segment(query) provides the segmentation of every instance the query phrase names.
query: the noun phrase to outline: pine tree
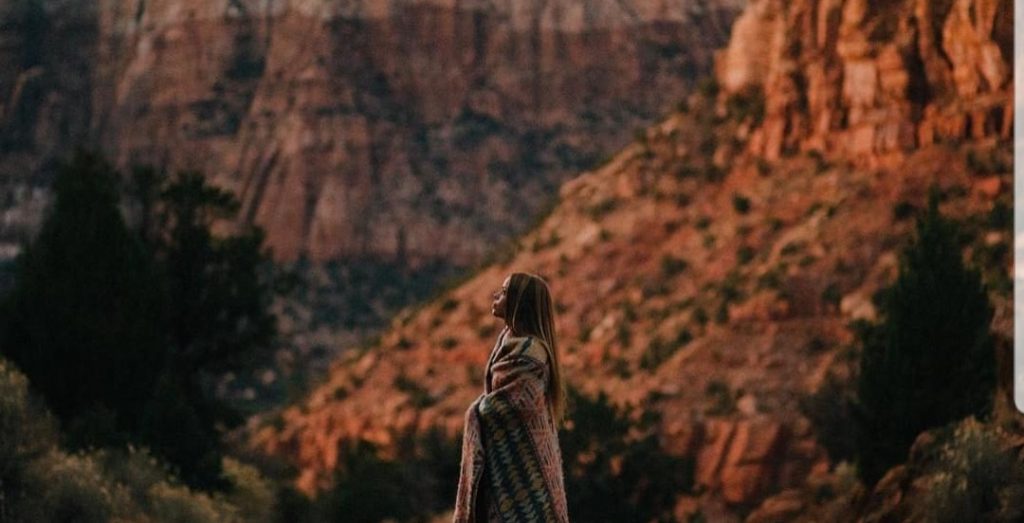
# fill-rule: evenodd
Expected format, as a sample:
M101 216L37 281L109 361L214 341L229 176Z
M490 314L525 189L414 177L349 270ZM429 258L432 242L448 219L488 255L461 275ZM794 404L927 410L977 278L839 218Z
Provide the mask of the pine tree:
M901 254L898 277L894 285L880 293L879 307L882 320L880 324L861 324L858 334L863 348L858 379L855 412L858 423L858 468L862 480L872 485L893 465L905 461L908 450L919 433L973 415L983 419L990 415L995 384L995 354L989 327L993 312L978 270L964 267L956 224L942 216L938 211L939 191L933 184L929 192L928 208L916 223L916 238Z
M166 331L169 343L158 388L167 394L156 393L148 413L146 440L182 467L181 473L191 485L207 488L221 487L219 456L223 451L216 425L231 429L243 421L241 414L216 396L215 383L224 374L264 362L277 336L276 318L269 312L275 290L269 253L262 251L264 232L257 227L228 236L215 236L212 231L216 219L234 219L240 206L233 194L208 184L201 172L183 171L171 180L164 172L145 167L135 169L135 194L140 211L139 234L151 246L165 280L168 305Z
M262 363L277 339L276 321L269 309L275 293L288 291L280 288L268 254L261 249L264 235L259 227L224 237L212 233L215 218L233 218L239 207L232 194L210 186L199 172L186 172L169 181L164 172L148 167L135 168L127 206L136 216L132 228L124 220L119 206L120 176L100 155L79 150L67 164L61 165L54 188L55 200L39 233L16 260L14 289L0 303L0 352L20 367L63 425L71 448L141 443L169 462L188 485L206 489L225 486L221 473L221 429L237 426L243 416L217 397L214 386L222 375Z
M55 184L55 201L34 242L24 247L16 262L17 283L4 301L0 322L0 351L23 370L57 416L72 430L65 430L73 447L121 440L138 429L138 421L159 371L158 364L163 347L161 328L165 307L152 259L125 224L117 206L117 173L99 156L78 149L70 161L60 166Z

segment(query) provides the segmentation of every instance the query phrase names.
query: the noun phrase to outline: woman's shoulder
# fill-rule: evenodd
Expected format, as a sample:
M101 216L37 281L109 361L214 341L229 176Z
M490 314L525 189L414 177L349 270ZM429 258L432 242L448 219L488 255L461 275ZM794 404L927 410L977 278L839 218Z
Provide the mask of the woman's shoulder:
M532 335L514 336L510 334L503 341L504 354L508 356L526 356L534 359L543 364L547 362L548 354L546 344L542 338Z

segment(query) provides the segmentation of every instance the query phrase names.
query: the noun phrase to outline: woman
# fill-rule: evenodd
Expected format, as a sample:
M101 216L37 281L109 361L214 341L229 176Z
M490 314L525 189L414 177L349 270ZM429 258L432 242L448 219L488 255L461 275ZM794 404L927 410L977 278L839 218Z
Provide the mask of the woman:
M562 423L565 407L565 395L556 342L552 299L546 282L535 274L513 273L504 280L501 290L495 293L491 313L506 322L491 353L485 372L484 393L472 403L466 413L462 447L461 469L454 516L454 523L522 522L533 521L568 523L561 455L557 434L557 424Z

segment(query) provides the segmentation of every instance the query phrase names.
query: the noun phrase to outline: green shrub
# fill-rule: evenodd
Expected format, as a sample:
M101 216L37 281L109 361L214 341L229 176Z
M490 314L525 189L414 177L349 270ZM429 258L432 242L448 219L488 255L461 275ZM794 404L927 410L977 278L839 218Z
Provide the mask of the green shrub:
M395 379L393 383L396 389L406 394L410 399L412 405L416 408L426 408L436 403L436 401L423 386L403 373L400 373Z
M705 98L710 99L716 97L719 91L719 86L717 81L714 77L709 75L700 79L697 84L697 91Z
M710 162L709 162L704 165L703 173L704 179L709 182L717 182L722 180L725 178L726 172L724 169ZM714 153L714 142L709 142L711 146L709 155Z
M675 177L680 180L696 177L700 172L697 168L689 164L682 164L674 171Z
M713 403L707 412L712 415L726 415L735 412L736 408L735 400L732 392L728 384L723 381L718 379L714 379L709 382L704 392L713 399Z
M828 285L822 292L822 301L833 307L838 308L841 300L841 293L837 283L833 282Z
M781 267L777 266L759 276L756 284L758 289L778 289L781 285L784 271Z
M728 304L728 300L722 300L719 304L716 309L715 314L715 322L718 324L724 324L728 322L729 318Z
M971 417L957 424L952 437L939 448L937 459L933 460L927 473L935 481L917 508L926 521L941 523L953 523L965 521L1021 521L1024 517L1024 471L1013 453L1001 450L1000 439L990 426L982 425Z
M742 265L747 263L753 259L755 255L755 250L751 246L747 245L741 245L737 251L737 257L738 263Z
M699 325L703 326L708 322L709 318L704 308L700 306L696 306L693 312L693 318Z
M628 325L624 322L620 322L617 326L616 331L616 338L620 344L624 347L628 347L631 342L631 331Z
M222 521L235 519L229 516L224 518L225 512L234 515L234 508L205 495L196 495L185 486L166 482L155 483L149 490L148 495L152 513L157 521L171 523L218 523Z
M663 363L694 338L688 329L683 328L679 332L673 342L667 342L659 337L655 337L650 343L647 349L641 357L639 364L640 368L649 371L656 370Z
M593 219L597 219L607 214L617 208L619 201L612 197L608 197L592 205L586 209L587 214Z
M819 444L826 450L831 461L836 462L854 459L856 454L856 441L850 429L854 422L852 407L855 395L851 385L840 381L836 375L830 372L821 386L814 394L799 398L798 403L799 410L815 426L815 436Z
M705 233L702 237L702 243L703 247L708 249L713 248L716 242L716 238L714 234L709 233Z
M382 458L376 444L361 440L343 445L339 452L339 465L334 474L333 488L320 494L312 504L312 516L305 521L342 521L356 523L374 523L388 520L407 521L425 521L423 517L451 507L458 481L461 446L461 438L451 439L437 426L423 432L415 433L409 432L396 435L396 460Z
M752 85L743 90L733 94L726 100L726 107L729 118L741 122L749 119L755 126L760 125L763 121L765 114L765 102L764 93L760 86Z
M238 461L233 458L225 457L223 463L224 475L231 486L228 492L224 495L224 499L230 506L239 508L238 516L240 520L249 523L270 523L276 511L276 493L272 484L260 474L255 467Z
M1013 160L1012 151L1006 152L996 148L985 151L974 149L967 152L966 161L969 170L978 175L984 175L1005 173L1012 172L1013 166Z
M22 468L28 461L38 458L57 445L56 424L36 398L30 396L28 380L7 361L0 357L0 432L3 436L0 440L0 479L9 484L11 472Z
M780 255L785 256L796 253L805 247L805 243L802 241L792 241L785 244L780 251Z
M642 355L639 362L639 367L644 370L649 371L655 370L666 360L678 350L679 346L673 346L660 338L655 337L650 343L647 349Z
M1013 226L1013 209L1001 200L997 200L994 204L988 215L988 226L993 229L1004 230L1012 230Z
M898 221L901 221L912 217L917 212L917 207L911 203L904 200L901 200L894 205L893 212L893 218Z
M569 513L577 521L615 521L627 522L672 521L671 514L677 495L692 490L695 464L693 458L680 458L662 451L656 429L661 416L653 411L641 411L637 415L614 405L603 391L595 397L587 397L570 385L567 390L568 413L566 426L558 431L561 444ZM621 465L616 469L612 464L617 459Z
M675 257L669 254L664 254L661 260L661 272L667 279L678 274L688 268L688 262L684 259Z
M101 470L90 456L82 454L70 455L60 451L53 451L31 464L27 483L34 495L28 511L38 515L38 521L68 521L105 523L115 516L118 508L128 506L128 496L124 488L113 484L103 476Z
M456 299L449 297L444 300L440 308L441 312L449 312L453 310L457 307L459 303Z

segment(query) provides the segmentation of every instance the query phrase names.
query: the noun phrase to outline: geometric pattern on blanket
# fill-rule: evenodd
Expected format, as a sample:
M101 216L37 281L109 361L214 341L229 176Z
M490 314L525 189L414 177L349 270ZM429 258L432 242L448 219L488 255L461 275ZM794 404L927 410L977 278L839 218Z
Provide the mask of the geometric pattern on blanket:
M492 353L485 375L485 392L472 403L465 416L462 462L454 522L474 522L479 482L487 481L488 512L492 521L568 523L561 454L556 429L548 409L546 393L549 373L546 345L540 338L501 336Z

